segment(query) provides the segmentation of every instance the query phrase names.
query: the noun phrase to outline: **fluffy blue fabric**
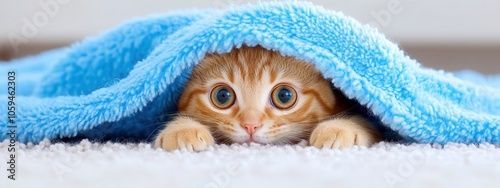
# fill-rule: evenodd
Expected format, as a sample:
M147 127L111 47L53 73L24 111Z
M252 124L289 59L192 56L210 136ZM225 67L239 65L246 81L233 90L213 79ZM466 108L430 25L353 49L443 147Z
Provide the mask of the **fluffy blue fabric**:
M0 71L5 81L8 70L16 71L16 110L17 139L22 142L38 142L45 138L52 139L79 135L92 138L146 138L175 112L177 100L194 66L208 53L225 53L244 44L251 46L257 45L308 61L316 65L318 69L349 97L357 100L369 109L386 126L408 139L424 143L444 143L448 142L477 143L485 142L500 143L500 78L465 73L463 79L451 74L422 67L381 34L371 27L363 25L347 16L302 2L273 2L230 8L226 10L187 11L149 17L128 22L100 36L85 40L69 47L48 52L35 56L16 60L1 66ZM0 113L1 125L1 140L8 138L7 113ZM8 102L6 89L2 89L0 99L0 104L4 105ZM1 88L6 88L3 80Z

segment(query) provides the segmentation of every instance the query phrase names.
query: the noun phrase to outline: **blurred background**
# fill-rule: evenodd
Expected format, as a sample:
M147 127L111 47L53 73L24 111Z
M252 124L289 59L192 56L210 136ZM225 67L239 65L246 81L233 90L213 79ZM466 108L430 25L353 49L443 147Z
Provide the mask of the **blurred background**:
M328 9L342 12L362 22L376 27L391 40L399 44L402 49L411 57L418 60L425 66L448 71L455 71L463 69L472 69L487 74L500 74L500 1L490 0L340 0L331 1L312 0L314 4L323 6ZM222 8L232 5L258 2L250 0L139 0L0 0L0 61L38 53L45 50L65 46L88 37L97 35L129 19L172 10L195 8Z

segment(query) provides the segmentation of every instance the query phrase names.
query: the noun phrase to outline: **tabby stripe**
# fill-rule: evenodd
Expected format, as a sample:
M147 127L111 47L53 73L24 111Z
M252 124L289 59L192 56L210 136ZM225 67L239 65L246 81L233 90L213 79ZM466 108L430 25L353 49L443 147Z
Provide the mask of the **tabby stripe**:
M231 112L230 115L232 117L238 116L236 115L238 114L240 110L239 106L235 106L235 108L234 106Z
M320 94L316 91L312 89L307 89L309 90L304 90L303 93L307 95L313 95L318 101L323 111L328 112L333 112L334 108L332 105L332 107L328 106L324 100L322 99Z
M183 111L187 110L186 109L192 101L191 98L192 100L194 96L197 95L205 94L207 91L203 89L199 88L190 91L185 101L180 101L178 106L179 110Z
M229 69L228 78L229 80L233 85L235 80L234 76L235 78L234 71L233 72L232 67L230 71Z
M196 104L198 107L197 109L198 113L202 114L208 117L217 117L221 115L215 112L205 105L202 99L200 98L196 98Z
M247 74L247 71L245 65L246 65L246 61L243 56L239 56L237 57L238 61L237 60L239 70L241 75L241 78L246 78Z
M229 119L226 115L220 114L216 112L215 112L205 105L202 99L201 98L197 98L196 100L196 104L198 108L195 110L198 110L194 113L198 113L216 120L224 124L232 124L229 122L223 120L228 119Z
M294 122L303 121L306 116L308 115L307 113L311 107L312 102L313 102L312 98L310 98L306 100L306 102L302 105L303 107L304 108L300 108L294 112L290 114L284 116L284 119L291 120L290 122Z

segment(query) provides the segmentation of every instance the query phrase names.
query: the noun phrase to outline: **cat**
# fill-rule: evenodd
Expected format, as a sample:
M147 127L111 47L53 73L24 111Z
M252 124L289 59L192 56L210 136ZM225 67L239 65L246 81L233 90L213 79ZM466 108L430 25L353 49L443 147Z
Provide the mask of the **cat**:
M358 115L350 115L346 113L354 104L339 91L333 88L330 81L324 78L314 65L290 56L282 56L279 52L267 50L260 46L251 47L243 46L224 54L209 54L195 67L178 104L179 113L158 135L155 140L155 147L162 148L168 151L179 149L185 149L191 151L202 151L217 143L245 143L254 142L264 144L293 144L303 140L309 140L309 144L318 148L343 148L355 145L369 146L381 140L381 136L368 121Z

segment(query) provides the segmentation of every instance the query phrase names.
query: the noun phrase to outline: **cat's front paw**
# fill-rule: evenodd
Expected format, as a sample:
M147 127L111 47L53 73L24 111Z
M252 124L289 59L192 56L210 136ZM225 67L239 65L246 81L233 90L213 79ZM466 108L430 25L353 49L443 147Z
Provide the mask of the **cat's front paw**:
M364 122L360 122L354 121L347 119L338 119L336 120L332 120L320 123L313 131L310 137L309 144L318 148L323 148L327 149L332 148L338 149L339 148L344 148L351 147L355 145L364 146L369 146L375 143L378 139L374 132L368 128L362 126L370 126L368 125L363 125Z
M185 149L189 151L201 151L206 149L209 147L214 145L214 140L208 128L200 126L193 126L171 127L166 127L158 136L155 141L155 147L165 149L163 150L171 151L179 149Z

